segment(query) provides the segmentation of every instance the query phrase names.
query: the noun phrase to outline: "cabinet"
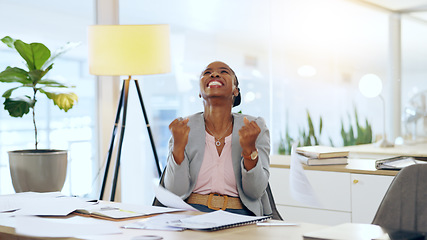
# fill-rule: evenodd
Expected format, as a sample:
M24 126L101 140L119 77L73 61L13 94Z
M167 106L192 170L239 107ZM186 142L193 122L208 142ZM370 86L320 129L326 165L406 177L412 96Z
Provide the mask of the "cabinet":
M299 221L319 224L334 225L348 222L367 223L371 223L378 207L382 200L394 176L366 174L360 174L348 172L309 170L304 171L321 206L316 207L305 205L293 199L290 190L289 182L290 168L278 168L272 167L270 170L270 183L274 198L278 209L285 221Z
M392 181L394 177L392 176L373 175L363 174L350 174L351 180L351 191L352 213L352 222L359 223L371 223L380 204Z

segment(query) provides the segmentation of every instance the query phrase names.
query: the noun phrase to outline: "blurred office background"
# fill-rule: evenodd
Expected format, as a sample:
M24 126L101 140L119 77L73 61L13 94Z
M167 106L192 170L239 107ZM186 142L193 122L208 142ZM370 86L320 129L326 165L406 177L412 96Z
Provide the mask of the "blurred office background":
M230 64L239 78L243 102L233 110L264 117L270 129L272 149L271 154L277 154L279 143L286 133L296 138L301 130L307 128L307 110L317 128L321 116L323 120L322 144L342 146L343 141L340 134L342 122L349 125L356 107L360 121L368 120L372 125L374 137L382 135L383 125L383 108L379 98L365 98L358 89L358 81L366 74L373 73L380 77L384 86L382 93L386 101L386 129L391 142L410 133L403 118L405 108L414 95L427 89L427 13L415 10L417 6L426 7L427 1L303 0L299 1L283 0L162 0L158 1L140 0L119 0L118 4L119 24L170 24L172 72L167 74L135 77L140 83L159 157L164 167L167 155L167 146L170 135L168 125L175 117L188 115L203 110L202 102L198 97L198 82L201 71L211 61L220 60ZM37 116L40 135L40 148L55 148L68 149L70 154L67 180L63 192L67 194L86 196L97 196L106 149L99 142L109 141L114 119L106 118L116 111L116 102L111 106L98 101L101 91L97 77L89 74L87 58L87 27L96 23L96 8L111 1L0 0L0 37L9 36L28 42L42 42L53 50L70 41L83 43L57 61L51 73L51 77L76 86L75 91L79 97L79 103L66 114L40 97ZM151 204L153 196L152 184L158 180L154 170L154 161L143 118L135 93L131 93L121 172L121 201ZM7 151L33 147L33 131L30 115L19 119L11 118L2 106L0 113L0 194L14 193L8 167ZM0 69L21 64L16 55L2 43L0 47ZM396 30L400 37L401 79L393 79L395 55L393 55ZM416 126L416 135L421 137L426 135L423 126ZM0 83L0 93L11 87ZM100 106L109 107L109 113L100 110ZM397 81L399 97L394 96ZM100 128L100 121L111 129ZM408 9L417 11L396 13ZM397 106L398 116L392 114ZM117 81L118 92L122 81Z

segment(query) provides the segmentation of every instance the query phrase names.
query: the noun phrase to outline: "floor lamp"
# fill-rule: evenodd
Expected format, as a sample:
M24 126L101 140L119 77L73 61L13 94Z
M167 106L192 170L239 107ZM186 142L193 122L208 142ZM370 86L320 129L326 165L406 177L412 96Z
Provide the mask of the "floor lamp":
M395 145L387 141L386 130L386 126L385 128L386 123L385 106L385 100L381 94L382 88L382 84L381 80L377 75L373 74L366 74L360 79L359 84L359 89L364 96L370 98L377 97L378 95L382 102L383 114L383 130L382 139L375 144L377 145L375 146L384 148L387 147L392 147Z
M103 199L113 152L116 148L116 161L115 170L113 176L110 201L114 201L119 173L121 153L125 130L128 99L130 81L134 81L140 103L144 117L159 177L161 173L159 161L156 150L139 85L137 79L132 79L132 75L147 75L165 73L170 72L169 25L94 25L89 27L88 31L89 63L90 73L95 75L114 76L119 76L128 75L127 79L123 80L123 84L117 110L116 117L109 148L107 156L104 175L100 192L100 199ZM115 144L116 134L120 126L120 135L117 144Z

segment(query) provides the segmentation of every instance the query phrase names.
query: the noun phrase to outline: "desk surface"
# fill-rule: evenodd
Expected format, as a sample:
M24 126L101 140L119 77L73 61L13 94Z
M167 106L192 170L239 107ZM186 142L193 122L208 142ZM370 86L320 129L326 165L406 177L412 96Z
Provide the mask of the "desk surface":
M348 158L348 165L333 165L313 166L309 166L303 165L305 170L329 171L336 172L343 172L363 174L384 175L391 176L395 176L399 171L387 170L377 170L375 167L375 159L370 159ZM270 157L270 167L275 168L290 168L290 161L291 163L290 155L274 155Z
M395 176L399 171L387 170L377 170L375 167L375 161L378 159L384 158L388 156L404 156L427 157L427 142L419 142L409 145L399 145L389 148L384 148L376 147L375 144L369 144L352 146L342 147L341 149L350 151L350 157L347 165L335 165L313 166L304 166L304 169L311 170L341 172L364 174L384 175ZM274 168L290 168L290 155L272 155L270 159L270 166Z
M406 156L423 157L427 157L427 141L421 141L410 144L402 145L397 145L393 147L385 148L378 147L374 144L368 144L351 146L343 147L342 149L350 150L350 153L358 153L371 154L372 156L379 155L393 155Z
M163 239L174 239L179 240L202 239L206 240L215 239L227 239L231 240L238 239L252 240L267 239L303 239L302 235L305 233L319 230L328 226L306 223L302 223L298 226L258 226L254 224L226 229L212 232L207 232L187 230L181 232L148 230L130 229L123 229L123 234L107 235L100 235L88 237L83 239L115 240L116 239L125 240L129 239L130 240L135 237L143 235L157 235L163 237ZM4 226L0 226L0 239L22 240L37 239L43 239L16 235L14 228ZM118 226L122 226L138 220L130 220L126 221L113 222ZM48 238L51 239L76 239L74 238ZM80 216L72 216L79 218L87 218ZM273 222L276 220L268 220Z

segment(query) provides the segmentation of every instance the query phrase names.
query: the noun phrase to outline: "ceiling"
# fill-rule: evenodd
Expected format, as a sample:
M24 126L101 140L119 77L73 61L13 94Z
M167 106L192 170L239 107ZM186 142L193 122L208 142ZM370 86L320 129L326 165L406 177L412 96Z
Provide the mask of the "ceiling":
M369 4L373 6L377 6L385 9L391 11L406 13L411 16L418 18L424 21L427 21L427 0L358 0L356 1L363 2Z

